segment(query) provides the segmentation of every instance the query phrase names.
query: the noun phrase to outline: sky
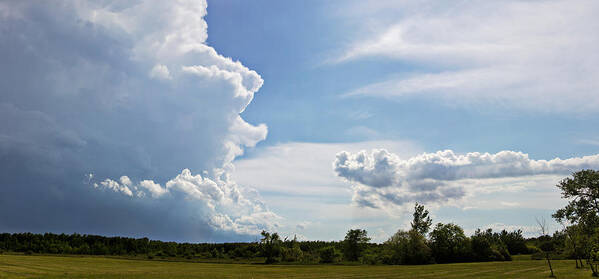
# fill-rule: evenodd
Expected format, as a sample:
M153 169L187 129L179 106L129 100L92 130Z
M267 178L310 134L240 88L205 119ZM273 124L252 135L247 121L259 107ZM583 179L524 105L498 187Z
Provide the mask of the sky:
M399 229L408 229L415 201L429 208L434 222L457 223L471 234L478 228L522 230L527 237L539 235L535 218L551 219L552 212L566 204L555 185L563 178L580 169L599 169L599 104L598 4L593 1L250 1L235 0L201 1L63 1L47 3L0 2L0 231L103 234L192 242L255 241L261 230L277 231L285 236L311 240L340 240L350 228L365 228L374 241L382 242Z

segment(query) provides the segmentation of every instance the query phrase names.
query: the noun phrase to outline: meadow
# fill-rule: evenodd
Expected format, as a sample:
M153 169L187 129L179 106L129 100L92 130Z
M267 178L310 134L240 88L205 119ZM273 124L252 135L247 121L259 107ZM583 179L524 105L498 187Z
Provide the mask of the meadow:
M206 263L132 259L86 256L22 255L4 254L0 256L0 278L549 278L549 272L545 262L538 260L529 260L530 256L516 256L514 261L506 262L467 263L422 265L372 265L282 265ZM592 278L588 269L576 269L573 260L553 260L554 271L557 278Z

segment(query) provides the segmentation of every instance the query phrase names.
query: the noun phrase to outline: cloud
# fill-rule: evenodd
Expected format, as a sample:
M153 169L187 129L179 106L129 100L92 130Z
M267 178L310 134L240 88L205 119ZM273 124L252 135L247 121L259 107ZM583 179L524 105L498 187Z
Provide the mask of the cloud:
M331 160L339 150L346 150L354 152L377 147L382 147L394 152L403 158L408 158L422 152L421 148L413 142L401 140L383 140L345 143L320 143L292 142L260 147L254 149L246 155L235 160L236 171L231 175L240 185L248 185L258 190L265 201L273 211L286 217L279 224L279 231L284 235L292 235L299 233L308 239L317 240L334 240L342 238L348 227L360 225L367 229L384 226L391 230L397 225L396 219L391 219L377 210L371 209L357 208L351 205L352 193L345 182L339 179L331 169Z
M233 169L232 160L267 137L267 125L247 123L240 115L263 84L262 77L239 62L223 56L207 44L206 1L63 1L57 4L10 2L0 4L0 56L5 58L0 66L0 115L4 121L0 128L0 164L5 170L0 175L0 231L72 232L142 236L171 240L193 241L253 239L247 235L275 225L280 218L266 207L255 191L237 184L229 178Z
M304 221L299 223L296 225L296 230L298 231L302 231L306 229L306 228L312 223L308 221Z
M108 189L112 190L116 192L121 192L126 195L128 196L132 196L133 194L129 187L130 183L130 180L125 176L121 178L126 178L125 182L129 182L127 185L127 183L123 183L123 179L121 179L121 183L118 182L110 179L106 179L99 184L99 186L96 182L93 187L97 188L101 186Z
M456 2L442 3L431 1L422 1L417 4L406 2L384 2L371 5L360 3L360 7L373 6L360 11L349 8L347 14L363 23L355 41L337 58L336 63L354 61L366 58L380 58L397 60L411 65L411 69L390 76L384 81L376 82L348 92L345 96L372 96L400 100L408 96L417 96L431 100L443 99L445 103L465 105L497 105L537 111L592 113L599 107L599 84L595 77L599 72L599 56L594 49L599 40L595 33L599 25L594 15L599 11L598 3L585 1L519 1L515 0L464 4Z
M167 80L172 79L172 77L170 75L170 73L167 66L159 64L158 64L154 66L150 72L150 77L153 78Z
M107 189L140 199L144 199L149 196L175 202L190 200L200 203L203 207L201 211L207 218L208 223L219 230L232 231L236 233L250 235L264 229L271 230L279 227L278 223L282 218L269 210L261 200L252 197L254 193L244 194L243 191L251 191L251 189L245 189L238 186L235 182L230 180L225 172L215 180L199 175L193 175L189 169L184 169L180 174L167 182L165 188L151 180L143 180L137 185L133 185L132 181L126 176L122 176L118 182L107 178L99 184L95 183L93 187Z
M160 184L158 184L151 180L144 180L139 183L140 187L147 190L152 196L152 197L156 198L162 196L168 192L166 188L161 187Z
M292 142L261 148L243 158L236 160L235 164L237 169L233 175L235 180L243 184L251 185L262 192L271 192L300 195L342 194L338 189L345 188L344 183L340 182L330 168L330 159L341 150L357 151L373 148L377 146L384 147L404 156L416 156L422 149L413 142L396 140L398 141L369 141L346 143L318 143Z
M352 184L353 194L353 200L358 206L378 208L401 206L406 203L418 202L434 204L445 203L465 197L469 191L486 191L494 191L489 186L502 184L497 179L537 176L542 175L567 175L578 169L599 168L599 155L576 157L567 159L537 160L530 159L526 153L511 151L502 151L494 154L474 152L465 154L457 154L450 150L440 151L433 153L426 153L403 160L396 155L383 149L375 149L370 152L364 151L353 153L344 151L337 154L333 166L335 173ZM485 184L484 180L495 180L482 189L472 189Z
M577 143L582 144L588 145L599 146L599 140L595 138L591 138L593 139L581 139L577 141Z

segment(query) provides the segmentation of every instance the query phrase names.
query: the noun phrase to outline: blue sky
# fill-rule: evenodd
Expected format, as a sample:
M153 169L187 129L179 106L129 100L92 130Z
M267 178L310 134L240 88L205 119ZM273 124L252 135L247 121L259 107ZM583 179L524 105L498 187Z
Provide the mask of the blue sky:
M459 97L441 98L429 98L417 95L401 98L343 97L347 92L397 76L407 76L420 73L439 73L456 66L375 56L337 63L329 62L357 41L384 32L385 24L399 22L403 19L401 13L389 15L379 10L355 15L354 7L361 4L339 1L316 1L285 3L230 1L209 2L207 21L209 26L208 43L226 55L238 59L261 74L266 82L242 116L251 123L267 123L269 130L268 138L247 154L250 159L260 158L262 151L270 146L284 145L291 142L328 143L347 143L377 140L409 141L425 152L449 149L462 153L477 151L493 153L505 150L521 151L536 159L567 158L597 154L599 150L597 130L591 128L599 123L596 110L581 111L556 107L544 108L533 101L525 106L499 100L469 103ZM493 220L510 225L533 226L535 217L549 217L554 207L537 208L521 205L521 208L462 210L453 207L433 211L444 222L457 222L470 228L492 224ZM383 26L379 29L369 30L360 24L380 20ZM426 13L434 8L445 9L460 8L457 4L452 7L426 7L417 12ZM266 199L276 200L286 193L277 193L270 197L268 192L263 192ZM403 8L401 3L384 3L397 8ZM430 5L453 6L445 2ZM525 25L506 27L526 29ZM528 9L543 9L542 4ZM329 202L343 202L342 197ZM596 22L585 22L596 27ZM577 2L572 6L588 4ZM517 46L519 41L510 41ZM519 18L523 23L527 18Z
M554 184L574 170L599 166L599 94L599 57L596 52L599 5L588 1L272 1L200 1L67 1L55 6L0 1L0 55L3 61L0 71L0 115L7 120L0 125L0 210L0 231L72 232L135 236L182 241L226 241L253 240L262 228L306 239L340 240L349 228L366 228L375 241L382 241L399 229L408 227L414 201L426 204L437 222L455 222L471 233L477 228L522 229L528 235L536 235L535 217L547 218L563 203Z
M343 2L329 2L325 4L318 1L284 3L232 1L217 1L209 4L207 20L209 25L208 42L226 56L233 57L261 74L266 82L243 114L244 118L253 123L267 123L270 129L268 138L259 145L265 145L293 141L324 142L348 142L364 140L366 135L346 133L351 127L364 126L380 134L379 138L391 139L408 138L417 141L431 150L450 149L462 151L481 150L492 152L503 150L522 150L536 158L546 158L579 156L598 151L599 146L578 141L596 138L598 133L587 127L598 124L596 113L587 113L521 110L508 106L488 104L482 106L456 106L445 100L423 100L417 96L398 100L342 97L343 94L371 83L384 80L388 77L422 71L440 71L433 66L381 57L369 58L337 64L322 62L343 51L359 30L351 29L355 22L334 15L335 9L343 6Z

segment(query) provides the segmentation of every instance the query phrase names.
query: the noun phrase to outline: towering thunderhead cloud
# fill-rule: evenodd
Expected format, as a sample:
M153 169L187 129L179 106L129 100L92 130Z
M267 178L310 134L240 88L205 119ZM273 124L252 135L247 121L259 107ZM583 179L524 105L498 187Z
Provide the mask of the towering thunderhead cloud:
M244 147L253 146L266 137L267 127L262 124L254 127L239 116L262 85L261 76L237 62L222 56L207 44L206 1L70 1L51 2L34 3L17 1L0 3L0 118L0 161L3 170L0 175L0 231L43 231L138 235L187 241L228 239L253 233L276 225L277 216L266 208L253 190L237 186L229 177L233 159L242 153Z

